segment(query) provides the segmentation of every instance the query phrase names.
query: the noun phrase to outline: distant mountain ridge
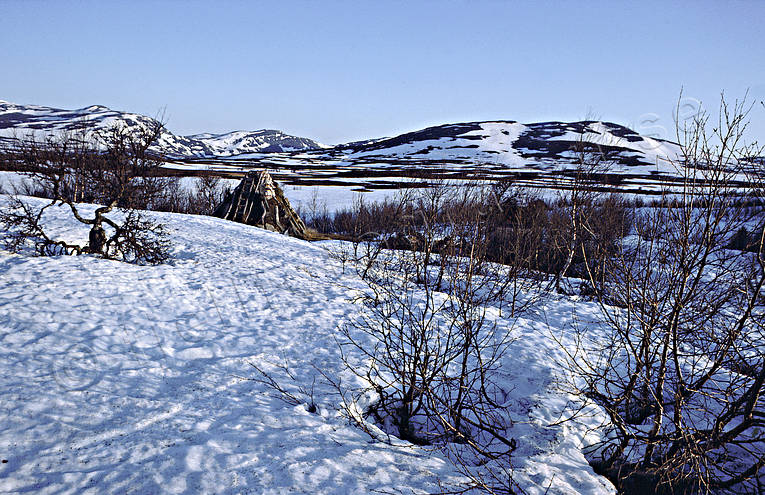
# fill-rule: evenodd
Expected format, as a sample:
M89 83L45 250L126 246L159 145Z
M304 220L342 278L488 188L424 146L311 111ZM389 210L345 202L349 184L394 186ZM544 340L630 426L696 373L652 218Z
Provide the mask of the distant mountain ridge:
M600 121L521 123L509 120L446 124L430 127L392 137L366 140L332 146L325 146L311 139L289 135L277 130L237 131L219 134L205 133L181 137L165 130L156 146L157 151L179 160L216 159L257 159L265 157L293 162L334 165L338 163L372 167L389 165L426 166L483 166L508 169L549 171L563 168L577 160L575 149L584 142L608 153L611 160L624 170L641 174L670 170L679 154L679 147L674 143L645 136L618 124ZM0 101L0 137L11 137L30 132L52 133L79 128L83 126L98 128L121 122L129 126L145 126L154 120L144 115L117 111L98 105L75 110L65 110L41 106L21 105Z
M138 114L113 110L99 104L73 110L67 110L35 105L20 105L0 100L0 137L8 138L22 136L30 132L41 133L52 133L75 130L85 127L94 129L105 128L120 122L128 126L147 126L156 121L150 117ZM236 131L222 134L200 134L188 136L178 136L165 129L156 146L157 151L175 158L215 158L254 153L289 152L323 148L324 146L310 139L289 135L277 130Z

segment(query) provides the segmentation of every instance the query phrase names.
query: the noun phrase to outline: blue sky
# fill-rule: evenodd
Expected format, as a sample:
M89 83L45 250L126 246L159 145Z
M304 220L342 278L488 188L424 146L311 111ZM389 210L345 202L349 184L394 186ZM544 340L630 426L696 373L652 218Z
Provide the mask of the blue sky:
M0 100L75 109L93 104L152 115L164 108L169 129L179 134L270 128L317 139L328 144L394 134L446 122L497 119L522 121L577 120L590 115L631 126L646 133L671 138L672 112L682 86L691 108L697 100L715 109L721 91L738 98L748 89L753 99L765 100L765 40L762 32L765 2L533 2L459 1L385 2L296 2L66 1L0 0ZM753 113L752 136L765 141L765 111L760 105Z

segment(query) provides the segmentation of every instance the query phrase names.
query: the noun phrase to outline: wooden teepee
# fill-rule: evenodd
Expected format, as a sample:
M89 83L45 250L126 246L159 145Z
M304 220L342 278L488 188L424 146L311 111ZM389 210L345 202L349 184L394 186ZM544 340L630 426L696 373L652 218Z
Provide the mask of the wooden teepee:
M308 239L306 226L294 210L278 185L266 171L252 171L247 174L238 185L215 210L214 216L234 221L264 228L303 239Z

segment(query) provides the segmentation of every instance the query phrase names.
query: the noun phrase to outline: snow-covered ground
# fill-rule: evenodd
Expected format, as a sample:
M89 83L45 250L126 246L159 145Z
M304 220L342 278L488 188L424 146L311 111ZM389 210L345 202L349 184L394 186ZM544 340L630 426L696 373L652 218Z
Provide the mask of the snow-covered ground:
M482 122L475 125L480 129L466 132L456 137L442 137L415 141L379 150L363 151L351 154L353 158L376 156L382 154L400 159L415 158L419 160L426 158L433 161L444 160L463 159L467 158L476 163L493 163L505 165L510 169L523 169L528 161L523 159L512 146L520 135L526 130L526 126L518 123Z
M349 302L352 288L360 283L327 252L336 244L312 244L255 228L208 217L150 213L170 226L174 240L172 262L157 267L137 266L88 256L39 258L0 251L0 481L1 492L82 493L416 493L436 491L462 479L438 451L406 444L394 446L376 442L339 414L341 399L316 369L343 380L344 386L355 387L354 376L343 368L335 338L338 327L360 309ZM567 340L574 313L573 300L558 298L546 301L537 312L513 323L514 341L502 370L512 390L508 405L519 446L514 461L518 481L528 493L614 493L612 485L592 472L582 453L586 426L569 422L554 426L569 398L558 388L560 350L551 335ZM310 414L306 404L290 405L261 382L250 362L268 371L287 388L309 403L298 387L313 391L319 412ZM60 208L45 219L54 232L69 239L84 238L87 233ZM576 307L579 321L596 309L580 302ZM277 366L286 362L296 381Z

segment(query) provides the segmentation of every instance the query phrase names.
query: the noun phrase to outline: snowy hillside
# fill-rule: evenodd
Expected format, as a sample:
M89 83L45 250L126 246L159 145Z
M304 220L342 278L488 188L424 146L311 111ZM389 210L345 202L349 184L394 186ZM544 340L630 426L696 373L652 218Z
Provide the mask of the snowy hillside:
M149 117L138 114L116 111L103 106L96 105L74 110L65 110L41 106L19 105L0 100L0 137L15 137L24 136L31 132L42 134L54 133L81 128L104 128L120 122L128 126L147 126L154 120ZM221 157L245 153L268 152L280 152L320 148L321 145L309 139L291 136L276 130L240 131L219 135L203 134L191 136L178 136L168 131L163 133L157 146L158 151L176 158L198 158Z
M537 168L541 170L558 169L576 160L576 151L584 143L607 154L617 169L634 173L676 170L670 161L678 159L679 149L676 144L643 136L625 127L613 123L594 121L571 122L551 122L524 124L513 121L491 121L441 125L376 141L353 143L336 147L332 157L353 161L382 161L394 163L409 162L421 163L428 162L450 165L486 165L525 170Z
M168 224L174 236L173 262L163 266L143 267L85 256L37 258L0 252L0 458L0 492L66 493L432 493L461 479L437 451L400 442L393 446L374 441L338 413L341 398L316 370L320 369L351 388L358 379L344 369L335 339L339 326L360 309L348 301L359 282L328 255L333 244L311 244L252 227L207 217L150 213ZM568 398L556 386L561 353L550 334L566 342L573 337L565 331L574 316L572 300L556 296L535 315L517 321L511 330L516 338L501 369L509 391L507 402L518 447L514 460L520 485L530 494L614 494L610 484L594 474L580 451L586 440L584 425L557 422ZM288 405L272 390L256 380L250 361L267 370L307 404ZM88 236L62 207L46 217L46 225L67 238ZM308 411L309 397L297 388L312 389L318 413ZM577 315L585 318L595 307L579 301ZM296 380L278 366L287 363Z
M593 186L610 191L643 195L656 194L674 184L681 184L684 173L682 156L678 144L641 135L618 124L597 121L532 123L524 124L513 121L489 121L440 125L392 137L355 142L324 149L316 149L299 152L233 156L226 160L171 165L177 169L211 168L226 172L235 172L254 166L267 167L277 171L277 179L287 184L298 186L346 187L357 191L388 190L411 186L412 181L426 184L435 179L452 180L483 180L508 179L519 185L545 190L565 188L571 183L573 170L581 167L583 158L588 163L600 161L601 166L593 177Z
M213 162L174 164L179 169L201 167L235 172L241 167L263 166L285 172L276 177L285 183L300 186L338 186L343 185L363 191L409 187L412 180L426 183L432 179L454 180L509 179L520 185L543 189L564 187L571 181L573 169L581 167L583 159L590 163L600 160L601 166L594 177L594 186L636 194L656 194L672 182L683 182L683 162L679 146L671 142L644 136L617 124L596 121L531 123L523 124L513 121L489 121L440 125L392 137L355 142L324 149L316 149L299 152L232 156L228 159Z

